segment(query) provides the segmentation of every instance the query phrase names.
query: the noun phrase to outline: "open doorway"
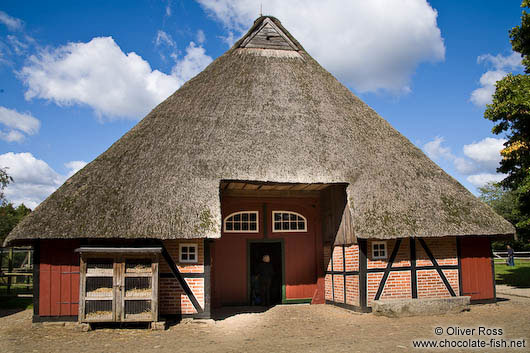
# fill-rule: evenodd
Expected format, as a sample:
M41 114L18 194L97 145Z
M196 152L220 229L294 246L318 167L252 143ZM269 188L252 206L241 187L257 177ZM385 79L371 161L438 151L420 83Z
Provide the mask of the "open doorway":
M267 305L267 299L269 299L268 305L273 305L281 303L283 297L282 293L283 285L283 254L281 241L266 242L249 242L249 262L248 266L249 270L249 301L250 305ZM267 281L259 276L263 277L263 272L270 272L271 273L269 298L267 298ZM270 270L264 271L263 259L267 254L270 261Z

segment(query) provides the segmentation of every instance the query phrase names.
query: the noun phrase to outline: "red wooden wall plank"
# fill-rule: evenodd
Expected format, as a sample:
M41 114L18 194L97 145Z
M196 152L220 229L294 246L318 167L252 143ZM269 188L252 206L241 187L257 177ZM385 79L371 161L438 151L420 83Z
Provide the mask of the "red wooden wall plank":
M42 240L41 245L39 293L39 316L68 316L77 315L79 290L79 256L73 251L79 246L79 242L74 240Z
M475 300L494 299L493 277L491 261L490 239L482 237L466 237L460 239L461 253L462 281L462 295L471 296L471 300Z

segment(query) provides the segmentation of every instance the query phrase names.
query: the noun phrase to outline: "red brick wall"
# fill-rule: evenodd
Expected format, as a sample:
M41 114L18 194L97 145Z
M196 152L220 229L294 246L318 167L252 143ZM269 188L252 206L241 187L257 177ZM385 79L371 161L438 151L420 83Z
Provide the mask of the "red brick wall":
M381 294L380 300L412 298L411 271L391 271ZM418 298L438 298L451 296L436 270L417 270L417 276ZM425 242L439 265L458 265L456 237L426 238ZM333 288L335 297L334 301L338 303L344 303L344 288L343 281L344 277L342 274L334 275L334 286L332 282L332 276L327 274L325 280L326 300L333 301ZM397 240L387 240L387 259L374 259L372 252L372 240L367 240L367 269L382 269L386 267ZM359 306L359 275L347 275L346 280L346 304ZM371 306L379 287L383 275L382 271L375 273L367 273L367 305ZM393 267L407 267L411 265L410 258L410 238L402 239ZM359 271L359 245L351 245L344 248L345 254L346 271ZM416 240L416 267L433 265L419 241ZM333 251L333 268L334 272L343 271L343 251L342 246L334 246ZM442 270L455 293L459 294L458 277L458 270ZM331 271L331 263L328 259L327 271Z
M433 298L450 297L450 294L436 270L417 270L418 294L418 298ZM455 293L459 293L458 280L458 270L443 270L444 273Z
M399 271L395 272L390 273L384 288L380 300L388 299L404 299L412 297L411 280L411 275L409 271Z
M346 304L352 305L359 306L359 276L357 275L349 275L351 276L346 276Z
M328 274L326 274L325 279L325 300L330 301L334 300L333 299L332 288L332 275Z
M172 240L164 241L164 245L183 276L186 277L186 273L204 273L204 243L202 239L192 240ZM197 313L191 302L181 287L177 279L173 278L159 278L159 311L161 315L178 314L193 314ZM179 246L183 243L198 244L198 262L195 264L179 263ZM203 309L205 305L204 278L184 278ZM172 273L166 261L161 259L159 269L159 273Z
M417 270L417 278L418 298L436 298L449 297L450 294L436 270ZM397 299L412 298L411 277L410 271L398 271L390 273L380 298L381 300L390 299ZM424 239L427 246L435 258L439 265L457 265L458 261L456 247L456 238L452 237L442 237ZM373 260L372 251L372 241L368 240L367 255L368 268L385 268L390 257L396 242L396 240L387 241L387 260ZM410 266L410 239L403 239L394 262L393 267ZM378 289L380 281L383 276L381 273L368 273L368 287L367 302L369 307L374 299ZM419 241L416 241L416 267L433 265ZM458 279L458 270L443 270L443 271L455 293L459 294Z
M376 268L386 268L389 259L391 255L396 243L395 239L386 241L387 251L387 260L373 259L372 248L373 241L368 239L367 243L367 269ZM410 266L410 260L409 239L402 239L400 247L398 253L394 262L393 267L401 267ZM415 247L418 248L418 245Z
M346 271L358 271L359 267L359 249L358 245L356 245L346 246L345 251L346 267Z
M325 280L326 296L326 300L330 301L334 301L338 303L345 303L344 280L346 281L346 304L355 305L359 305L359 275L349 275L345 276L341 274L334 275L334 281L332 281L331 275L327 274ZM344 272L344 260L346 267L345 266L346 271L358 271L359 267L359 250L358 245L352 245L350 246L345 246L343 251L343 246L335 246L333 249L333 270L335 271ZM326 263L328 263L327 270L331 272L331 262L329 258ZM334 294L332 290L333 287L332 282L334 283ZM343 260L343 253L345 257Z

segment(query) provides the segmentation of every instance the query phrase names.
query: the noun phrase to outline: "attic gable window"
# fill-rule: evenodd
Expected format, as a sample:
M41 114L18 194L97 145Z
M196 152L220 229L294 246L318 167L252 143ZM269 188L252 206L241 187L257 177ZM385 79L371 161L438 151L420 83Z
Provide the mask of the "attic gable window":
M272 211L273 221L273 232L307 232L307 220L304 216L300 214L295 212L285 211Z
M224 233L257 233L259 230L258 211L239 211L231 214L224 219Z
M385 259L387 258L387 254L386 241L376 241L372 242L372 258L375 259Z

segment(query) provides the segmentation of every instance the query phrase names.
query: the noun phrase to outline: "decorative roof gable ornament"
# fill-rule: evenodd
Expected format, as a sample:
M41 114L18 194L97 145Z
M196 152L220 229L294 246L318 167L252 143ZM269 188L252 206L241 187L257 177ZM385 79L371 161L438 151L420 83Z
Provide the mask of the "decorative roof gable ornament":
M258 27L244 38L240 46L242 48L274 49L287 50L292 50L297 51L301 49L296 44L291 41L287 35L267 16Z

